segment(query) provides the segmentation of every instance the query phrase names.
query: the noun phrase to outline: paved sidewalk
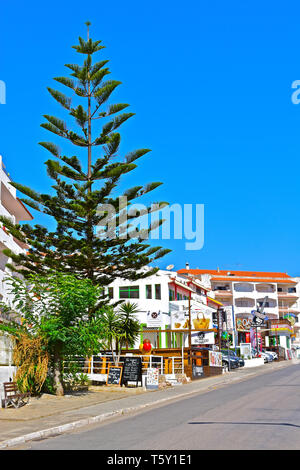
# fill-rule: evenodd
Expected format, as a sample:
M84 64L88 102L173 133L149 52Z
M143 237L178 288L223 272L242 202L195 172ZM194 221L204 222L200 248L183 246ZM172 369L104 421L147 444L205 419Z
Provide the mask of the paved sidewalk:
M275 362L254 368L243 368L218 376L203 379L157 391L148 391L142 388L107 387L105 386L93 387L87 392L75 395L67 395L62 398L44 394L41 398L31 398L29 404L19 409L6 409L0 408L0 449L12 447L33 439L39 439L52 436L94 423L101 422L110 418L136 412L151 406L162 404L170 400L179 399L197 393L204 393L210 390L253 377L253 376L272 372L284 367L300 364L300 360Z

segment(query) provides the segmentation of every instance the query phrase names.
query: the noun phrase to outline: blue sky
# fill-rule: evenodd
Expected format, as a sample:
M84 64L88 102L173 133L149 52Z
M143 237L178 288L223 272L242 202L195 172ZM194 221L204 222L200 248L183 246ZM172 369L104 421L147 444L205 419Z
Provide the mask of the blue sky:
M122 127L122 151L126 152L138 148L151 148L152 152L138 161L138 168L123 180L126 186L162 180L165 184L152 194L153 200L167 200L172 204L205 204L205 240L203 250L185 251L185 240L165 240L161 243L174 251L157 264L164 269L170 263L180 270L188 260L192 268L281 271L300 276L299 160L300 150L300 106L291 103L292 83L300 77L299 20L299 2L247 2L229 1L158 1L146 2L116 0L112 3L91 0L85 4L77 0L48 3L17 0L1 4L0 53L0 80L6 81L7 103L0 106L0 152L13 179L44 193L50 186L44 163L48 157L47 152L37 144L53 137L40 127L45 113L64 118L64 110L57 105L46 90L46 86L59 87L52 77L66 74L65 64L79 60L71 46L77 43L77 38L86 34L84 21L92 21L91 34L93 39L101 39L106 48L100 55L110 59L111 78L122 81L122 85L115 94L114 102L128 102L136 115Z

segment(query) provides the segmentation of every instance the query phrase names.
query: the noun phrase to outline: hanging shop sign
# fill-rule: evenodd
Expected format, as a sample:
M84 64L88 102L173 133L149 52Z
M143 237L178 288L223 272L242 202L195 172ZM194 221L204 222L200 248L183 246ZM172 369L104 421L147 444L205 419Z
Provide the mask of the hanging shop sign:
M213 328L212 312L204 307L203 310L191 310L191 329L196 329L207 330ZM189 329L189 313L182 311L177 311L175 312L171 312L171 325L172 329Z
M226 314L226 327L227 331L231 332L234 330L233 319L233 307L231 306L224 306L223 308Z
M206 332L208 333L201 331L197 332L192 332L191 335L191 344L194 345L210 344L214 344L215 342L214 332Z
M221 352L213 351L209 351L209 366L214 367L222 367L222 354Z
M252 321L252 325L250 326L261 326L265 325L265 323L268 319L268 317L264 314L255 310L252 310L251 313L253 316Z
M272 336L289 336L294 333L293 329L287 322L286 324L282 323L278 323L272 322L270 328L269 335Z
M297 322L298 318L298 316L294 314L290 313L286 314L285 315L284 313L283 318L289 320L289 322L290 322L292 326Z
M160 327L162 324L163 316L161 311L159 310L157 311L148 311L147 314L147 327Z

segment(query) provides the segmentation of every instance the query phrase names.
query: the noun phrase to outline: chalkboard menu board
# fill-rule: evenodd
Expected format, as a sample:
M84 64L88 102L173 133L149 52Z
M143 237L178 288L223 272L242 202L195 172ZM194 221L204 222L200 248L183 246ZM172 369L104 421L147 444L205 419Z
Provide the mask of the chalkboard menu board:
M136 382L136 386L141 379L142 365L141 358L139 357L129 356L131 357L125 357L123 361L123 367L122 384L128 385L126 384L129 382Z
M192 369L192 373L193 379L197 379L202 377L204 376L204 372L203 367L199 366L193 365Z
M106 384L111 385L119 385L121 381L122 373L122 366L110 366L108 370L108 375Z

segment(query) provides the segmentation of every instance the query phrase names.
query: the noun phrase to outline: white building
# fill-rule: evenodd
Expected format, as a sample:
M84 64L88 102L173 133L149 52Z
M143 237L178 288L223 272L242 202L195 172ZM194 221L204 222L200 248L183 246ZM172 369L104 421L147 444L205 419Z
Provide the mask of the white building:
M300 328L298 317L300 313L300 293L299 278L292 278L287 273L273 272L239 271L192 269L191 270L187 264L186 269L179 270L178 273L185 276L192 275L200 279L204 277L210 276L211 289L214 293L215 299L220 301L225 306L233 306L238 343L245 342L249 342L250 326L253 316L251 312L264 302L265 297L268 297L263 310L269 320L283 320L288 318L288 315L295 315L295 330ZM291 348L293 337L286 331L281 331L278 335L281 346L287 349ZM275 333L270 333L270 337Z
M196 280L186 279L175 272L160 270L157 273L146 278L135 281L130 281L118 278L108 287L108 292L112 304L122 300L137 304L138 308L138 312L137 317L141 324L142 335L135 345L137 349L141 341L146 338L150 340L153 347L168 348L175 344L177 347L182 346L182 335L163 331L172 327L172 315L178 312L188 312L189 304L192 311L197 311L203 313L212 312L216 310L216 301L208 296L210 289L207 283ZM154 331L161 330L161 334Z
M9 184L11 180L4 167L1 155L0 157L0 215L10 218L14 223L18 223L22 221L31 221L33 217L16 195L16 189ZM8 248L17 254L25 251L28 247L7 233L4 225L0 223L0 300L8 304L10 303L10 297L7 284L4 280L8 273L8 269L6 268L6 264L11 261L2 252L3 249ZM7 335L0 332L0 383L7 381L12 376L14 368L11 366L12 352L12 345ZM4 323L8 321L7 315L0 311L0 322Z

